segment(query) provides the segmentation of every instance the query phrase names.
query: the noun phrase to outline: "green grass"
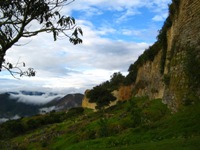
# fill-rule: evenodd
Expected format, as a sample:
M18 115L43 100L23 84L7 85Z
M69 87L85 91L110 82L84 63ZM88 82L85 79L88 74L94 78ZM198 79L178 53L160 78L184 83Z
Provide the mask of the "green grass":
M105 149L114 150L127 150L131 149L142 150L180 150L197 150L200 146L200 104L198 103L182 108L179 112L172 114L166 105L162 104L160 99L152 100L144 97L142 98L134 98L130 101L118 103L117 105L105 110L105 112L91 112L91 110L85 110L83 114L76 115L73 119L65 117L65 113L61 113L53 115L65 119L60 122L45 124L31 130L31 129L22 134L9 138L6 142L10 144L10 149L16 148L14 149L24 150L22 149L39 150L93 150L107 150ZM30 118L25 118L20 120L24 125ZM5 149L5 143L0 148L1 149ZM35 119L44 117L46 116L33 117Z
M123 141L117 141L119 140L115 138L107 138L95 140L87 141L83 142L68 146L66 145L60 149L67 150L95 150L93 149L100 150L107 150L105 149L114 150L128 150L132 149L141 150L183 150L199 150L199 144L200 136L196 137L191 138L193 139L178 138L174 139L166 139L158 141L141 142L141 144L138 140L138 143L131 143L130 140L126 140L118 139L121 140Z

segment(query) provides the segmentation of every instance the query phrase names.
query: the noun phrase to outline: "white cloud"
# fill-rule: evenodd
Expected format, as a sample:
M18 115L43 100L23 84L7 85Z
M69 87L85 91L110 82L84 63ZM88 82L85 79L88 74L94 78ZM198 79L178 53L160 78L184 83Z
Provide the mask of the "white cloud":
M78 18L76 21L79 26L81 26L84 32L83 40L83 44L75 46L68 42L68 39L60 39L53 43L53 36L49 34L41 34L30 39L22 39L18 42L21 44L27 44L23 46L14 46L7 52L6 59L11 62L17 62L18 60L26 62L26 66L35 68L37 72L37 76L33 78L23 78L20 81L12 79L6 72L1 73L1 80L4 85L0 85L1 90L7 91L10 89L30 89L49 90L53 89L58 91L63 89L67 92L76 91L84 92L84 90L102 82L110 79L110 75L117 71L126 72L130 64L132 64L143 51L150 45L146 38L152 39L158 29L156 28L151 28L151 31L144 29L135 30L134 27L128 29L125 24L115 25L115 22L121 20L121 23L133 16L141 13L140 8L144 7L155 13L154 15L153 21L159 21L165 17L166 15L167 4L170 0L121 0L115 1L117 0L76 0L75 2L65 7L62 11L67 15L75 14ZM101 24L95 24L95 20L91 19L94 16L102 16L106 12L111 13L113 18L106 18L108 19L99 23ZM121 36L137 36L144 39L144 42L128 41L124 40ZM114 38L109 37L111 34ZM76 14L77 11L79 15Z
M128 70L129 65L135 61L138 55L142 53L143 51L150 44L144 43L140 43L120 41L114 41L110 39L100 37L100 35L105 34L102 32L115 32L114 29L109 29L105 30L102 28L98 30L93 29L93 26L91 22L86 22L83 20L77 21L82 27L84 31L83 44L74 46L68 42L68 39L60 40L56 42L53 42L51 35L43 34L40 35L36 38L32 38L32 42L27 45L18 47L16 46L12 47L8 52L6 58L7 59L12 62L16 62L20 57L20 60L26 62L27 66L35 68L37 72L36 77L30 78L23 78L20 82L24 81L23 87L31 85L38 87L58 88L60 87L65 88L69 88L82 89L85 87L91 88L91 86L110 79L110 75L117 70L123 72ZM27 39L23 39L19 42L23 43L27 41ZM93 73L88 75L88 71ZM20 81L16 81L18 86ZM102 72L102 74L98 73Z
M40 113L40 114L44 114L52 111L56 109L56 107L54 106L50 107L46 107L39 109Z
M163 21L163 17L159 15L157 15L153 17L152 20L157 21Z
M136 36L140 36L142 34L141 31L142 30L135 30L123 29L122 32L123 35L131 36L135 35Z
M8 118L0 118L0 124L5 122L9 120Z
M15 115L15 116L8 118L0 118L0 124L5 122L9 120L16 120L22 117L18 116L20 115Z
M17 94L18 95L14 94L10 94L10 96L13 100L14 97L14 99L18 99L18 103L19 102L30 104L34 104L38 105L40 104L44 104L51 101L56 98L62 97L65 95L50 95L47 93L48 94L38 95L25 95L21 93Z
M157 15L152 18L153 21L164 21L165 19L168 15L166 12L165 14L163 14Z
M102 35L112 34L116 33L116 29L114 29L108 26L103 26L105 27L100 27L97 32L97 34Z
M99 15L103 14L103 11L114 11L121 12L121 15L116 18L118 23L121 22L123 22L124 18L126 20L127 18L135 15L140 14L140 13L139 9L143 7L149 8L151 10L150 11L158 13L157 15L161 14L166 11L167 7L168 7L167 4L171 3L171 0L142 0L144 1L138 0L108 0L110 1L104 0L76 0L76 1L67 7L66 8L65 12L69 12L67 13L71 15L72 11L82 11L84 15L81 15L82 19L85 15L87 17L91 17L95 15Z

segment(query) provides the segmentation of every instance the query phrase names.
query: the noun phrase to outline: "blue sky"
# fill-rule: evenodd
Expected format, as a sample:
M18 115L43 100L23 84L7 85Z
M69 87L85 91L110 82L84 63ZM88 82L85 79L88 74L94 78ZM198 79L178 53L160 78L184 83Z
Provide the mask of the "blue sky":
M9 91L25 90L52 91L64 93L83 92L88 89L109 79L114 72L122 72L125 76L129 67L145 49L155 42L158 31L162 26L164 21L168 14L168 4L172 1L170 0L104 0L74 0L76 1L67 6L63 7L62 12L63 14L72 16L76 19L77 25L81 27L84 33L83 40L83 44L75 46L68 42L68 39L61 39L55 42L53 40L53 36L46 34L41 34L30 39L21 39L18 43L26 45L22 46L14 46L7 52L6 59L7 60L14 63L19 60L25 62L27 66L35 68L37 72L37 77L29 78L24 77L19 80L15 79L5 71L0 73L0 92Z

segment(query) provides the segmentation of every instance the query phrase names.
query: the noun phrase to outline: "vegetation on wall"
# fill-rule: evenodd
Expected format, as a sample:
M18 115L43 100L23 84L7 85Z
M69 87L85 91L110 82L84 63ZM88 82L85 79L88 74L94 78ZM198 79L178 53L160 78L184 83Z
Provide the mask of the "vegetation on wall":
M200 58L200 53L198 53L198 50L192 47L187 47L186 56L184 62L185 60L185 64L184 69L186 74L189 87L188 89L186 101L186 104L190 104L194 102L199 100L199 98L196 94L197 92L195 91L200 90Z
M169 15L172 21L174 19L175 15L176 14L180 13L177 11L179 11L180 1L181 0L172 0L172 2L169 6Z
M167 52L167 44L168 46L167 39L167 32L171 27L175 17L175 13L176 15L178 10L179 10L180 0L172 0L172 2L169 6L169 15L165 21L162 28L159 32L158 36L157 37L158 42L162 45L162 54L160 68L160 73L163 74L164 72L165 65Z
M169 87L170 81L170 75L169 74L165 74L163 77L163 81L167 87L168 85Z
M160 73L163 74L164 72L166 58L167 52L167 31L171 28L173 20L174 20L175 14L178 10L180 4L180 0L172 0L172 2L169 6L169 15L166 19L160 31L159 29L159 33L157 37L157 42L156 42L151 46L147 49L145 50L143 54L139 56L138 60L133 64L130 65L129 70L128 68L129 73L126 77L125 82L125 84L131 84L135 82L136 80L138 69L140 67L146 63L148 61L153 61L155 57L158 53L161 49L162 50L162 54L160 66Z
M200 54L199 55L197 49L191 47L187 47L186 55L185 60L185 67L186 75L188 76L188 80L189 84L191 87L191 88L196 89L200 87L200 58L199 60Z
M162 53L160 67L160 73L163 74L164 72L165 65L167 52L167 43L168 45L167 40L167 32L169 28L170 28L172 24L171 19L169 16L164 23L163 27L162 28L159 32L158 36L157 37L158 42L162 45Z
M155 57L161 49L162 47L160 43L161 42L155 42L154 44L144 51L144 53L138 57L137 61L135 61L135 63L130 65L129 70L128 68L129 73L126 77L124 81L125 86L126 85L129 85L133 83L135 83L137 75L138 69L139 67L143 66L146 62L151 61L153 61Z

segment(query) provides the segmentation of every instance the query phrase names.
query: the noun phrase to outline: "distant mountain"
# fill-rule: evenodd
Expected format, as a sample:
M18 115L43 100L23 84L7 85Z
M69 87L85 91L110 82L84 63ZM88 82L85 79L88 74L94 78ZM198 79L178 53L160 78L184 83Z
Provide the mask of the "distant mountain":
M48 96L52 96L52 100L50 100L50 102L43 104L36 104L26 103L19 100L20 99L19 96L21 95L36 96L37 96L39 100L43 95L47 95L47 93L41 92L21 91L20 93L16 92L9 92L0 94L0 123L1 121L1 120L5 120L13 118L16 118L16 116L21 117L32 116L41 113L46 113L54 110L55 111L61 111L69 109L75 107L80 107L82 102L83 96L83 94L69 94L61 98L59 97L54 97L58 94L54 93L48 93ZM14 97L13 95L17 95L19 97Z
M16 115L23 116L30 116L38 113L39 111L38 112L39 106L37 105L32 105L24 103L18 101L18 99L15 99L11 97L9 93L2 93L4 94L0 94L0 118L8 118L12 117Z
M80 107L82 105L82 101L84 96L83 94L69 94L65 96L58 101L57 100L58 104L57 102L56 106L58 109L59 110L63 110L68 109L74 107Z
M75 93L77 94L69 94L65 96L64 97L59 99L55 99L44 105L40 108L40 112L43 113L45 113L53 110L58 111L67 110L74 107L80 107L82 106L82 102L84 95L79 93Z

